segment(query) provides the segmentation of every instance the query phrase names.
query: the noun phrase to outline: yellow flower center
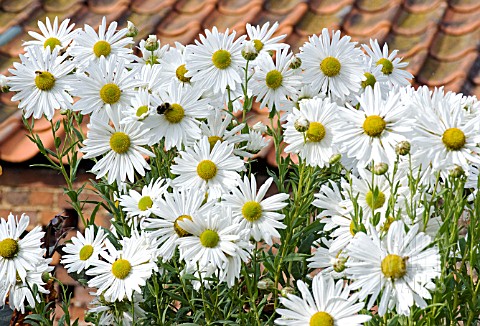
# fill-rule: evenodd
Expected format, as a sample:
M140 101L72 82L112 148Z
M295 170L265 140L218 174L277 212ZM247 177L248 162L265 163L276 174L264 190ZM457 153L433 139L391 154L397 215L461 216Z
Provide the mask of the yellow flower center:
M197 173L199 177L206 181L207 181L215 177L217 173L217 168L215 164L215 163L210 160L202 160L197 166Z
M362 81L361 84L363 88L367 88L365 87L370 86L373 88L375 83L376 83L376 79L374 75L370 73L366 72L364 75L366 78L366 80Z
M383 131L384 131L386 127L386 123L384 119L377 115L367 116L363 124L363 128L365 133L369 136L372 137L376 137L380 136Z
M209 136L208 139L210 146L210 150L212 150L217 142L218 141L223 142L223 139L221 137L217 136Z
M183 220L186 219L192 221L192 217L189 215L181 215L175 220L174 225L174 230L177 234L180 237L184 237L188 235L190 234L178 225L178 222Z
M212 248L216 247L220 239L220 238L217 232L212 230L206 229L208 230L203 231L200 236L200 241L203 246L208 248Z
M166 110L164 114L166 120L171 123L174 124L178 123L184 118L185 114L185 112L182 106L178 104L175 103L170 105L169 109Z
M111 53L111 47L109 43L105 41L101 40L96 42L93 48L93 51L96 56L99 57L103 56L106 57Z
M144 105L142 106L141 106L137 109L136 114L137 117L140 117L148 112L149 109L148 106Z
M128 260L122 259L117 259L112 265L112 273L116 278L121 279L125 279L129 274L132 268L130 263Z
M242 210L242 214L244 218L250 222L254 222L261 218L262 214L262 209L261 204L255 201L248 201L243 205Z
M450 150L454 151L459 150L463 148L466 142L466 138L464 132L457 128L449 128L444 132L442 137L442 141L447 149Z
M222 70L228 68L231 64L231 55L229 51L225 50L217 50L212 56L212 61L215 67Z
M17 241L11 238L7 238L1 241L0 242L0 256L6 259L11 259L15 257L19 251L19 246Z
M384 204L386 199L384 193L380 191L378 193L376 197L374 199L374 195L372 191L369 191L366 195L366 202L369 207L374 210L377 209L381 208Z
M326 312L320 311L321 312L317 312L311 316L309 325L312 326L334 326L334 320L332 316Z
M80 260L85 261L91 257L94 251L94 250L93 246L89 245L84 245L86 246L83 246L79 253Z
M333 77L339 74L341 69L341 64L339 60L337 58L329 56L329 57L324 58L320 64L320 68L322 72L322 73L328 77Z
M182 82L187 83L185 82L190 82L191 78L192 77L186 77L185 75L188 71L186 68L185 64L181 64L176 70L176 77Z
M381 68L382 73L386 75L390 75L393 71L394 67L393 68L393 63L389 60L385 58L381 58L381 59L377 61L377 65L382 65L382 70Z
M117 132L113 133L110 139L110 146L112 150L119 154L123 154L127 152L129 149L131 144L130 139L130 137L126 134L122 132Z
M406 262L407 258L403 258L398 255L393 254L389 254L382 260L381 265L381 270L385 277L393 279L398 279L404 276L407 272Z
M35 84L37 88L43 91L48 91L52 89L54 87L55 83L55 78L50 72L46 71L39 71L35 72L36 75L35 80Z
M54 37L52 37L45 40L44 44L44 48L50 47L50 50L53 51L57 45L60 46L61 46L61 41L58 39Z
M144 196L139 200L138 204L138 208L142 211L144 211L152 207L153 205L153 201L150 196Z
M326 132L324 127L321 123L317 122L310 122L309 127L306 133L306 135L307 139L311 142L320 142L325 136Z
M116 84L112 83L108 83L103 86L100 91L100 96L103 101L108 104L113 104L119 101L121 95L121 91L119 87Z
M259 52L263 49L264 45L260 40L256 39L254 41L253 39L254 48L255 48L257 52Z
M277 70L272 70L268 72L266 76L266 83L267 87L268 87L275 90L275 89L279 88L282 84L283 78L282 74Z

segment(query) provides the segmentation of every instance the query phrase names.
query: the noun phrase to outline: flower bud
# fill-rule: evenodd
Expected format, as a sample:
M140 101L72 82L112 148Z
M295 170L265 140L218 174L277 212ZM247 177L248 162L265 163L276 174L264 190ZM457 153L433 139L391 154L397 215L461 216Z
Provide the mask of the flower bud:
M385 174L388 170L388 164L384 163L378 163L373 166L372 172L377 175L381 175Z
M156 35L149 35L145 43L145 49L148 51L156 51L159 47L159 43Z
M274 286L274 282L270 279L266 278L268 279L265 279L258 281L257 286L260 289L265 290L273 287Z
M0 92L7 92L8 90L7 81L7 77L1 74L0 75Z
M61 109L60 112L61 115L67 115L69 111L68 109Z
M259 121L250 128L253 130L259 132L263 134L263 133L267 132L267 127L261 122Z
M41 276L43 282L47 283L50 280L51 276L49 272L43 272Z
M127 22L127 27L128 31L126 35L128 37L134 37L138 35L138 30L134 24L130 21Z
M409 142L407 141L401 141L396 145L395 150L396 154L400 156L404 156L409 154L410 152L411 146Z
M329 161L330 162L328 163L332 165L335 164L341 160L341 154L336 154L332 155L332 156Z
M241 51L243 58L250 61L256 59L256 58L258 55L258 53L253 42L254 41L246 41L244 44L242 51Z
M301 67L302 62L300 58L294 55L293 55L291 60L290 61L290 68L293 69L297 69Z
M333 267L335 271L336 272L340 273L344 271L346 266L345 265L347 258L342 256L343 257L338 257L335 262L334 261Z
M293 288L289 287L285 287L281 289L281 293L282 297L286 297L290 294L294 294L295 292L295 290Z
M455 167L451 170L450 171L450 176L452 176L454 178L459 178L465 175L465 171L464 170L461 166L457 165L455 165Z
M305 117L301 116L294 122L294 126L297 131L301 132L305 132L309 129L310 123Z

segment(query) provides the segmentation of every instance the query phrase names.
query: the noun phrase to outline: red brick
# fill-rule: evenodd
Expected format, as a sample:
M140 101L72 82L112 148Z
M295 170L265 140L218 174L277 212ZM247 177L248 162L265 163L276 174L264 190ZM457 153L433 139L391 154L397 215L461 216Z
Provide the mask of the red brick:
M53 207L54 201L54 195L52 192L38 191L33 191L30 193L29 200L30 204L34 206L46 206Z
M7 203L13 206L21 206L28 205L29 199L29 193L24 191L17 191L14 189L10 190L12 191L8 191L5 195L5 199Z
M95 292L95 288L87 288L80 285L75 287L73 297L74 301L74 305L78 307L86 307L93 299L95 297L89 294Z
M55 273L55 276L62 284L67 285L79 285L79 283L68 275L66 269L61 266L57 266Z

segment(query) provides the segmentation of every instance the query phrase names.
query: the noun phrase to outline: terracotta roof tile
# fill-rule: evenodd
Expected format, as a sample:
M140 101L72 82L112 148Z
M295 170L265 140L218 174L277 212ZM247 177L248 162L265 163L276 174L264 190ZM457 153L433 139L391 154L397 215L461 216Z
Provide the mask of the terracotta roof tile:
M449 8L446 12L442 22L440 25L440 28L447 33L452 34L459 35L471 32L480 28L480 9L475 11L467 12L459 12Z
M124 25L129 19L139 28L140 34L136 37L136 41L156 32L163 44L173 44L175 40L185 44L193 42L204 29L216 26L221 30L228 28L236 29L239 34L245 33L245 23L260 25L268 21L281 23L277 34L289 34L286 40L295 52L313 34L319 34L324 27L340 30L359 42L368 42L370 38L377 38L380 42L387 41L391 49L399 49L399 55L409 62L408 70L415 75L414 86L425 85L431 87L444 85L447 90L461 91L480 96L480 59L478 45L480 41L480 0L474 0L4 0L0 1L0 73L5 74L22 51L22 42L29 39L28 30L38 30L37 21L57 16L61 19L70 18L80 27L85 23L97 27L105 14L108 21L115 20ZM20 118L20 112L9 99L11 95L2 94L0 98L0 133L0 160L21 161L35 156L39 150L25 137ZM258 121L268 122L266 111L254 108L248 115L248 124ZM53 145L50 132L39 124L40 135L46 144ZM275 162L271 149L257 155L266 159L271 163Z
M430 52L433 57L439 60L448 61L453 61L459 59L469 53L473 52L477 53L477 47L480 41L480 29L474 30L474 32L457 36L458 35L450 35L443 32L439 32L436 36L431 48Z
M476 53L470 53L454 61L448 62L436 59L432 56L428 57L417 77L418 81L429 86L441 86L451 82L458 78L466 78L469 70L472 66L478 54Z
M133 0L131 5L131 9L136 12L138 13L147 14L153 14L165 8L169 8L176 3L176 0Z

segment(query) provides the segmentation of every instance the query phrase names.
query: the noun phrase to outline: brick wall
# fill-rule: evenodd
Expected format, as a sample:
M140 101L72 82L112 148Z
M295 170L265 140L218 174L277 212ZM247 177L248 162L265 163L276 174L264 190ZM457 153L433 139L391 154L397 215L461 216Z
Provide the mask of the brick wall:
M74 211L68 202L69 198L64 193L63 188L65 184L63 177L52 170L13 164L2 164L3 173L0 177L0 217L7 218L10 212L18 216L25 212L30 218L29 230L38 225L46 226L54 216L59 214L69 216L68 223L77 230L83 230L82 222L78 220ZM93 299L88 293L94 289L85 289L69 276L62 266L58 265L60 257L57 253L53 258L53 263L57 265L56 270L56 276L67 286L72 296L72 315L76 317L83 317L86 306ZM97 213L96 224L109 227L110 215L102 209ZM91 187L87 186L81 196L81 200L100 200L99 196L94 193ZM74 186L78 188L93 175L81 172ZM94 208L94 204L86 204L84 212L85 217L89 216ZM67 239L77 232L71 231Z

